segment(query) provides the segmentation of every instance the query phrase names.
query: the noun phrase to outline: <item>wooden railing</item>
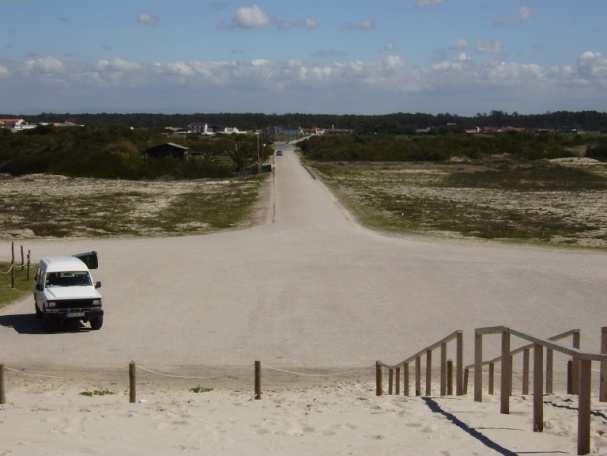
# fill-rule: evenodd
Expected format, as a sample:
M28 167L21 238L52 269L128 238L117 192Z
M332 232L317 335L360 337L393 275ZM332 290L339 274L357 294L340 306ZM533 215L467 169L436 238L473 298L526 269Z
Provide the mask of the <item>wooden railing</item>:
M530 346L520 347L524 352L532 347L533 351L533 374L534 378L533 387L533 431L542 433L544 424L543 417L544 374L543 363L544 348L552 352L558 352L571 357L574 366L571 370L578 396L578 455L584 455L590 452L591 380L591 367L592 361L601 362L601 392L606 391L605 384L605 367L607 367L607 354L583 352L579 349L579 331L569 331L553 338L557 339L573 335L574 343L577 347L571 348L560 345L553 340L546 340L503 326L476 329L475 333L474 368L474 397L475 401L481 402L483 397L482 378L482 365L499 360L501 363L501 374L500 407L501 413L508 414L510 410L510 401L512 377L512 353L510 347L511 335L530 342ZM482 358L484 336L501 334L501 356L495 360L484 362ZM603 328L602 352L605 348L607 331Z
M522 353L523 357L522 390L523 395L529 394L529 376L530 352L533 348L535 344L528 344L515 349L510 352L511 364L515 355ZM483 368L488 365L488 393L493 396L494 392L495 364L501 362L502 357L501 355L493 359L481 362L481 369L478 371L481 376L479 384L482 390L482 382ZM546 367L545 390L546 394L552 394L554 390L554 366L553 349L548 349L546 355ZM571 337L573 348L580 348L580 329L573 329L548 338L547 340L555 342ZM573 373L572 363L568 364L567 391L570 394L577 394L577 370ZM465 367L464 372L464 392L467 393L468 385L469 370L475 368L475 362ZM475 400L478 400L478 392L475 387ZM475 386L478 374L475 369ZM512 380L510 380L510 386L512 386Z
M415 361L415 396L421 396L421 357L425 356L426 360L425 387L425 395L431 395L432 369L432 352L440 347L440 396L453 395L453 362L447 359L447 343L456 340L456 362L455 366L456 394L460 395L464 394L463 369L463 331L459 330L454 332L441 340L427 347L395 365L389 365L380 361L376 361L376 393L379 397L384 394L383 383L383 369L388 369L388 394L400 394L400 374L402 368L403 376L403 394L409 397L409 364Z

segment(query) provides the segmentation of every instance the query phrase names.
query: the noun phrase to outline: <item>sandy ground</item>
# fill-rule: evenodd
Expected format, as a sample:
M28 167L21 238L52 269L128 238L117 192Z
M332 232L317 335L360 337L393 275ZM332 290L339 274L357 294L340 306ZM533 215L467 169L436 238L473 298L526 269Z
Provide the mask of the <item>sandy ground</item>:
M326 380L324 385L295 385L266 388L261 401L254 401L249 388L222 388L200 394L190 393L184 383L151 384L141 379L137 404L129 404L122 380L106 378L102 385L116 394L100 397L86 397L79 394L101 384L89 381L31 380L11 384L9 404L0 407L0 456L142 454L173 455L179 454L276 455L405 455L576 454L576 404L571 397L559 396L546 397L544 410L546 421L544 433L532 433L532 403L530 397L512 396L510 415L499 415L499 396L487 397L482 404L474 403L471 397L451 398L406 398L402 396L374 397L373 384L364 381ZM607 406L594 409L602 415L593 418L592 442L594 454L607 454L607 440L602 436L607 430Z
M582 328L582 348L598 349L599 327L607 321L606 289L607 254L598 252L553 250L465 241L438 241L421 237L386 237L356 225L326 188L303 169L290 149L279 159L271 202L274 222L243 231L204 236L162 239L35 241L28 245L36 257L95 249L100 253L102 268L95 277L104 283L105 325L101 332L77 331L47 335L34 317L31 297L0 310L0 358L7 366L54 377L30 377L8 370L9 404L0 408L0 455L141 454L359 454L424 454L455 455L508 453L573 454L575 447L575 403L562 396L548 399L566 407L547 406L546 433L531 433L531 401L514 397L512 415L499 416L496 398L479 405L467 399L436 399L438 408L457 417L457 426L424 399L373 397L372 369L348 378L346 370L308 385L304 377L264 378L264 401L251 401L250 364L258 358L267 366L298 370L311 367L368 368L377 358L393 363L456 329L464 329L466 362L471 362L472 328L500 323L545 337L574 327ZM181 375L220 379L162 383L158 376L140 376L139 404L128 405L125 394L125 368L131 358L150 369ZM593 417L593 449L605 447L603 417ZM89 399L78 393L106 387L117 394ZM200 383L218 389L198 396L187 389ZM487 339L486 356L496 352L500 341ZM557 375L562 378L562 363L557 362Z
M354 367L371 365L378 357L389 363L458 329L465 330L466 354L471 355L472 328L488 325L508 325L546 337L572 328L582 328L582 348L599 349L600 326L607 321L605 272L607 268L607 253L572 250L555 250L469 241L441 241L420 237L388 237L368 231L352 221L326 187L307 173L291 150L278 158L274 193L275 222L243 231L219 233L205 236L157 239L34 241L27 245L35 257L96 249L100 253L101 267L95 278L102 281L106 319L102 331L47 334L32 316L33 306L31 297L0 311L0 341L3 362L24 366L40 363L86 367L120 366L132 359L155 366L198 365L244 366L257 359L276 365L303 367Z

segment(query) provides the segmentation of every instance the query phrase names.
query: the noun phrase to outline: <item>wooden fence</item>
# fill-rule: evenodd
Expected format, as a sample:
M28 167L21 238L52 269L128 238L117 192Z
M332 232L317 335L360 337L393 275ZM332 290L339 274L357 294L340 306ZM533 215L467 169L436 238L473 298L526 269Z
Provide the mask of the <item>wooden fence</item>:
M492 381L493 371L492 367L496 361L501 363L500 394L500 410L502 414L510 414L510 398L512 390L512 358L514 354L522 352L524 357L523 368L523 389L528 381L529 375L528 363L530 350L533 350L533 432L543 432L544 424L543 414L544 380L544 349L547 350L546 380L551 392L553 388L553 353L558 352L571 357L568 369L568 390L578 394L578 438L577 447L579 456L590 453L591 380L591 365L593 360L601 363L600 387L600 398L604 401L607 394L607 328L602 328L601 353L582 352L579 348L580 342L580 330L572 330L547 339L543 339L503 326L476 329L475 334L474 365L466 368L466 372L470 367L474 367L474 400L481 403L483 399L483 365L489 365L489 386L491 394L493 388ZM501 334L501 357L488 361L483 361L483 336ZM514 351L510 349L512 335L531 343ZM573 348L560 345L554 342L570 336L573 338Z
M464 395L463 378L463 331L458 330L437 342L423 349L401 362L394 365L389 365L380 361L376 361L376 396L384 395L383 380L383 370L388 369L388 394L400 394L400 384L401 369L403 374L403 395L410 396L409 379L409 364L415 362L415 396L421 396L421 358L425 355L425 394L430 396L432 383L432 352L440 348L440 396L453 395L453 362L447 359L447 344L455 340L456 344L456 361L455 365L456 395Z
M475 389L475 400L478 401L482 396L483 374L483 368L488 365L488 394L493 395L495 387L495 364L499 363L503 360L501 355L493 359L484 361L481 359L480 369L475 369L477 361L465 367L464 374L464 390L467 394L468 386L469 369L474 369ZM535 344L528 344L511 351L509 361L511 368L515 355L522 354L523 358L522 385L522 394L525 395L529 394L529 380L530 352L533 348ZM548 349L546 353L546 364L545 387L546 394L552 394L554 390L554 358L552 349ZM572 348L580 348L580 329L573 329L548 338L548 341L556 342L571 337L572 341ZM570 395L577 391L577 386L576 377L571 370L567 380L567 391ZM475 355L482 357L482 341L477 335L475 338ZM509 378L510 393L512 393L512 378ZM481 342L481 346L476 346ZM512 368L510 372L512 375Z
M16 275L18 271L24 271L26 275L26 279L30 281L31 273L31 253L28 249L26 255L22 244L19 249L20 255L20 261L18 261L15 250L15 243L11 241L11 250L10 254L11 258L9 265L9 268L5 271L0 271L0 274L10 274L10 288L12 289L16 288Z

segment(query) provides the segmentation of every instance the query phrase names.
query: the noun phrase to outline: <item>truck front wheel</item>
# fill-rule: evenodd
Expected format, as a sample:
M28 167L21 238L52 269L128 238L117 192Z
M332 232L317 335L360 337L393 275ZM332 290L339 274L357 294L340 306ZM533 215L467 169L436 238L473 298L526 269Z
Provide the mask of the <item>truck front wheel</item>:
M93 330L98 330L102 328L103 324L103 316L99 316L94 318L93 317L90 321L92 331Z

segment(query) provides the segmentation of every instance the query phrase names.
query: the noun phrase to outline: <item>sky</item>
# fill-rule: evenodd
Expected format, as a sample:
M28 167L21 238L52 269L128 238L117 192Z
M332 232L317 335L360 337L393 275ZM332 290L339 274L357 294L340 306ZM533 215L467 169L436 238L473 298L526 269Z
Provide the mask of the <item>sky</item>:
M603 23L607 13L607 0L347 0L297 2L284 0L123 0L119 1L65 0L0 0L0 112L22 114L45 112L143 112L181 113L198 112L335 113L444 112L467 114L500 110L533 113L558 110L607 110L607 33Z

